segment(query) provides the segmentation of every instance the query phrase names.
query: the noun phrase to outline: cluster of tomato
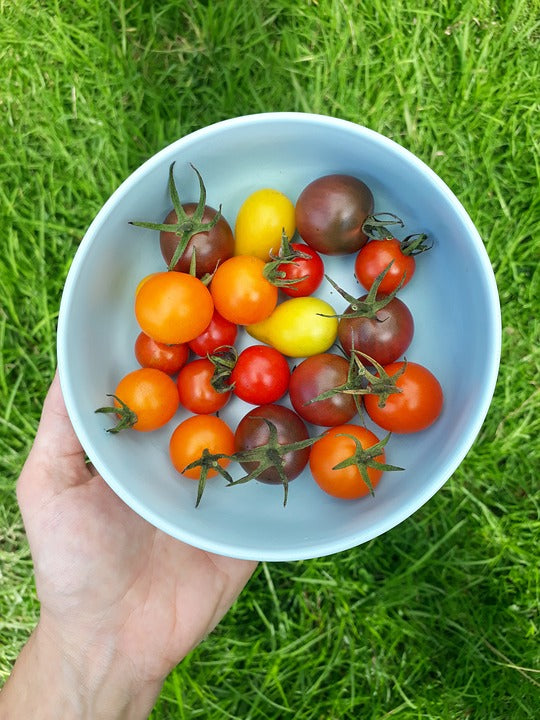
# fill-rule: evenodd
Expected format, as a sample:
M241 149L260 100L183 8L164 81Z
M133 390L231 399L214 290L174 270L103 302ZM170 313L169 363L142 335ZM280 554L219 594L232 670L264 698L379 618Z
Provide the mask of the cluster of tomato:
M172 164L169 173L169 191L174 208L162 223L136 222L132 224L159 231L161 251L168 268L141 279L135 295L135 315L141 330L133 349L141 368L124 376L113 393L114 405L97 410L112 413L119 418L111 433L128 428L148 432L171 422L180 405L192 414L172 431L169 446L171 461L179 473L199 481L198 504L207 478L220 473L232 484L253 480L284 485L286 503L288 483L308 465L317 484L331 496L354 499L373 491L384 470L400 469L386 464L384 448L391 432L410 433L429 427L440 414L444 396L437 380L424 366L401 359L412 339L414 328L411 312L395 294L413 278L416 254L428 248L425 236L413 235L400 242L386 228L391 223L403 224L394 215L373 215L373 195L367 185L354 176L334 174L318 178L303 189L295 205L281 191L265 188L250 195L239 209L234 232L219 211L207 205L204 183L195 167L200 186L199 203L181 203L174 181ZM326 277L322 255L341 255L355 253L355 276L368 293L357 299L326 278L349 304L342 314L314 294ZM254 406L233 429L217 414L235 396ZM362 423L350 422L365 410L374 422L389 434L381 440ZM238 352L235 346L240 329L259 342ZM240 464L247 474L235 481L227 469L232 460ZM310 435L307 424L329 429ZM288 396L292 408L278 402ZM291 370L291 358L299 362Z

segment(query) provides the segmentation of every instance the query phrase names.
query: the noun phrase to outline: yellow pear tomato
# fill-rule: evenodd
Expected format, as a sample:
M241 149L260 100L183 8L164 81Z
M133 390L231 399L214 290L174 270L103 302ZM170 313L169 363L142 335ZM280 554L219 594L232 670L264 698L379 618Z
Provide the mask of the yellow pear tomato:
M254 192L245 199L238 213L235 226L235 255L251 255L268 262L271 253L278 254L280 247L283 230L290 239L295 232L295 208L290 199L280 191L269 188L264 188Z
M310 296L293 298L278 305L268 318L260 322L247 326L247 331L252 337L273 347L286 356L295 357L307 357L324 352L329 349L336 339L338 327L338 319L334 317L335 311L328 303L317 297Z

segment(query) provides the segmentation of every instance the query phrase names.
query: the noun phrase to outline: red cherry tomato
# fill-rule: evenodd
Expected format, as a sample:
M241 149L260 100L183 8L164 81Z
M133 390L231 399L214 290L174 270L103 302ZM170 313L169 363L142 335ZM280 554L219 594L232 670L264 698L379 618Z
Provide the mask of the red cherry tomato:
M233 345L236 339L238 330L237 325L224 318L215 310L208 327L198 336L188 343L190 349L196 354L202 357L212 354L220 347Z
M136 359L142 367L158 369L170 375L177 373L180 369L187 361L189 354L189 347L185 344L169 345L155 341L142 331L137 337L134 348Z
M290 247L299 256L293 261L280 264L277 269L278 273L283 273L282 278L285 282L294 281L294 284L280 284L281 290L287 295L291 297L306 296L311 295L320 285L324 276L324 264L322 258L314 249L303 243L292 243Z
M286 359L280 352L271 347L264 345L255 345L247 348L241 352L231 373L230 380L234 387L234 393L240 398L246 402L258 405L264 405L273 403L285 394L289 385L290 369Z
M219 392L213 388L211 382L214 371L214 364L208 358L200 358L189 363L182 368L178 375L177 381L178 393L181 405L194 414L208 414L218 412L230 399L231 392Z
M414 275L416 264L413 254L405 254L402 250L402 243L393 237L379 240L371 240L360 250L355 260L355 275L364 288L369 290L378 276L390 265L389 269L379 285L378 292L385 294L389 294L398 288L399 284L403 280L402 288L408 284Z
M443 405L443 392L440 384L436 377L426 368L419 364L411 362L396 362L384 367L385 372L391 377L405 366L405 370L395 381L396 386L401 392L390 394L381 408L378 395L364 395L364 402L366 410L373 421L382 428L391 432L400 433L410 433L420 431L432 425L441 413Z

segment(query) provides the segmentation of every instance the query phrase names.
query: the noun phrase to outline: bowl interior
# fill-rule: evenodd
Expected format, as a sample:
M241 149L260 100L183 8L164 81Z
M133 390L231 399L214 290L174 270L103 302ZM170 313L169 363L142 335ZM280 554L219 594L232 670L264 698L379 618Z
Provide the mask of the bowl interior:
M225 121L186 136L157 154L132 174L108 200L88 230L72 263L62 299L58 332L59 369L66 404L75 429L90 459L116 493L133 509L162 530L190 544L225 555L262 560L294 560L325 555L358 545L397 525L427 501L453 473L473 443L489 407L497 374L500 349L500 323L497 291L487 255L472 222L455 196L429 168L399 145L365 128L332 118L294 113L271 113ZM376 212L391 211L403 218L407 233L426 232L434 241L433 249L419 258L414 280L400 294L415 318L415 335L406 358L426 365L438 376L446 395L442 417L430 429L412 436L393 436L387 446L387 461L405 468L403 472L386 473L374 496L353 502L333 499L319 490L307 470L290 485L288 507L282 507L282 488L256 482L228 489L220 478L209 482L200 507L195 510L196 484L176 474L168 458L168 440L176 424L186 416L182 410L167 427L150 434L127 432L114 436L105 431L111 419L94 413L125 373L138 367L132 349L139 330L133 314L133 295L140 278L163 267L157 233L128 225L129 220L161 221L171 207L167 187L168 166L174 159L176 184L183 202L198 198L198 184L190 163L196 166L205 180L208 204L219 207L233 228L238 209L246 196L261 186L281 189L294 202L307 183L321 175L337 172L359 176L373 189ZM327 273L349 292L360 295L363 291L353 277L354 255L325 259ZM219 415L233 426L252 407L235 398ZM346 304L326 282L317 294L341 311ZM240 347L250 340L243 336Z

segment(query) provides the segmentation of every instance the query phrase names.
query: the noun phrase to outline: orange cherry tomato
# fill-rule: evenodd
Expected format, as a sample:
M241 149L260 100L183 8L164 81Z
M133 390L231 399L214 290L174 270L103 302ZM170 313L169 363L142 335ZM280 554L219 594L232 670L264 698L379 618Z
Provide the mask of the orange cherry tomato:
M229 321L239 325L248 325L259 322L267 318L275 308L278 298L278 289L263 276L265 262L257 257L245 255L238 255L227 260L218 267L211 282L210 289L217 311Z
M186 343L198 336L210 323L214 309L212 297L206 286L197 278L185 273L169 271L152 274L140 287L135 298L135 314L142 331L158 342L169 344L177 344Z
M131 428L135 430L145 432L154 430L164 425L171 420L179 406L179 399L176 385L170 376L160 370L152 368L142 368L129 373L120 380L115 391L114 407L118 409L117 415L121 420L114 430L117 431L124 428Z
M169 449L172 462L177 471L192 479L200 479L201 468L197 467L184 472L186 466L200 458L205 448L212 454L222 453L230 456L234 451L234 434L227 424L219 418L213 415L195 415L181 422L174 431L170 440ZM214 477L218 472L213 468L209 468L207 477ZM224 467L229 464L229 460L225 458L218 463Z
M309 462L312 475L319 486L328 494L334 497L345 499L354 499L362 497L368 494L370 490L357 466L353 464L341 469L334 469L337 464L351 457L356 449L356 442L347 435L356 437L364 450L380 442L375 434L364 427L352 424L345 424L332 428L324 433L321 438L315 442L311 449ZM373 489L379 483L383 470L367 466L366 470ZM385 456L384 451L374 459L379 463L385 463Z

